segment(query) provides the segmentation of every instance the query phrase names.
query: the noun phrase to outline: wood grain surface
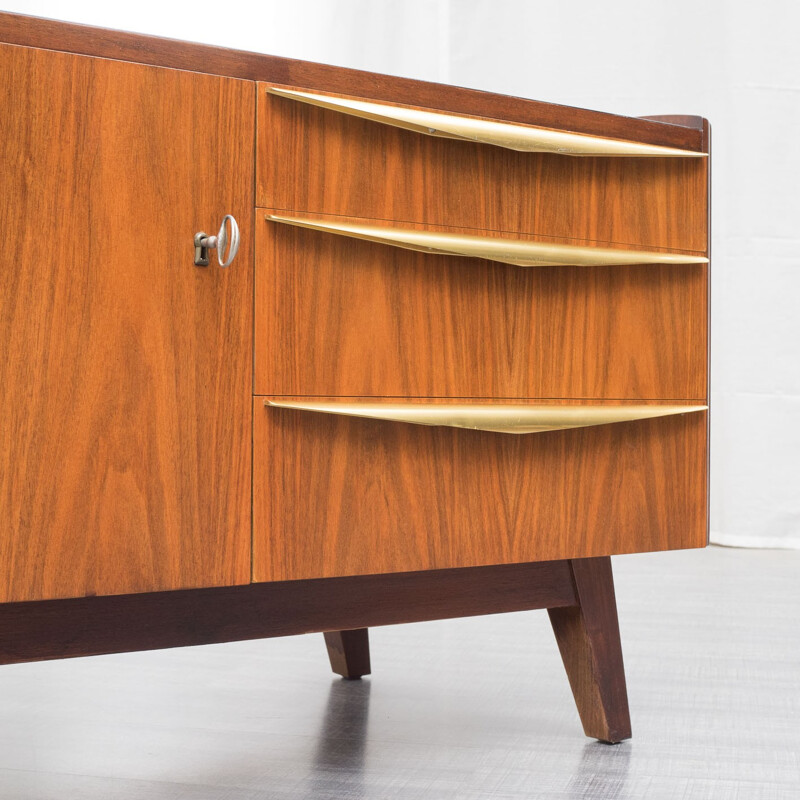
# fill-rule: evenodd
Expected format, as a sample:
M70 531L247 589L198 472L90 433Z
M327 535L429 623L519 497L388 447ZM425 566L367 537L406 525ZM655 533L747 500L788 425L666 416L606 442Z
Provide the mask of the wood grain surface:
M200 72L354 95L400 103L416 103L433 108L567 130L702 151L702 133L693 125L668 124L450 86L237 50L8 13L0 13L0 41L17 44Z
M549 609L550 619L586 735L607 742L616 743L631 737L631 725L611 562L609 558L574 559L570 563L579 603L574 607Z
M277 395L382 396L532 398L705 399L707 383L707 269L704 265L611 267L519 267L476 259L421 253L266 221L260 209L256 221L256 393Z
M641 245L706 252L707 158L601 158L515 152L492 146L428 136L267 94L265 83L258 85L257 204L269 208L542 235L615 244Z
M304 581L294 581L178 591L0 604L0 664L216 643L317 632L342 631L393 624L575 605L577 600L568 561Z
M518 436L354 418L265 407L263 399L254 398L254 581L264 581L409 571L570 558L700 546L706 545L706 413L699 413L565 431Z
M253 85L247 82L4 45L0 49L0 162L3 166L0 218L6 262L0 292L0 524L0 601L158 590L249 581L252 272ZM192 237L200 229L215 233L224 213L234 213L242 228L241 251L230 269L194 267Z

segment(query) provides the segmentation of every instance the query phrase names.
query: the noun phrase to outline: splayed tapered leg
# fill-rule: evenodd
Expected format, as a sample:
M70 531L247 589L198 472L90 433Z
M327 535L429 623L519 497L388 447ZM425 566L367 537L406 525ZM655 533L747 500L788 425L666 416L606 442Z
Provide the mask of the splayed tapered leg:
M586 735L606 742L615 743L631 737L631 726L610 557L574 559L570 562L578 602L577 606L548 609L550 619Z
M332 670L343 677L349 679L357 679L371 672L368 633L367 627L362 629L324 632L325 641Z

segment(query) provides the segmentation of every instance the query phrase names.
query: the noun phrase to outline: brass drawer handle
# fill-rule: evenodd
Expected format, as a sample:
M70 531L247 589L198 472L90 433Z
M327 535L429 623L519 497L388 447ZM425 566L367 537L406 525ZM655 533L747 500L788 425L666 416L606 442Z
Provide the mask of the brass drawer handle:
M707 405L613 405L601 404L573 406L509 404L463 404L326 402L265 399L265 405L274 407L433 426L445 426L511 434L523 434L600 425L697 412L707 410Z
M657 157L684 157L697 158L706 157L707 153L537 127L407 107L390 105L348 97L321 94L268 86L266 93L427 135L488 144L522 152L540 152L574 156Z
M267 220L323 232L327 232L373 242L391 245L420 252L481 258L523 267L572 265L583 266L660 264L684 265L709 263L705 256L556 244L491 236L481 236L330 221L294 215L267 214Z

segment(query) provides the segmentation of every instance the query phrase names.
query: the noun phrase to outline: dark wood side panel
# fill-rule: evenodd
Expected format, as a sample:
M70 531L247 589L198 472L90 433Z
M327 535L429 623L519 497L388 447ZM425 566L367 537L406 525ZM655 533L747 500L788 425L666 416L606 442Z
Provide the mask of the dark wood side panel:
M250 576L250 479L251 457L254 84L243 81L5 45L0 46L0 154L2 169L0 228L4 233L4 264L0 300L0 601L159 590L246 582ZM214 233L224 213L234 213L243 228L240 253L229 270L193 266L193 234L201 228Z
M226 76L293 85L323 91L344 93L401 103L418 104L451 111L592 134L602 135L701 151L702 135L697 129L499 95L478 91L290 59L14 14L0 13L0 41L17 44Z
M432 137L266 94L265 84L258 84L257 204L272 208L539 235L571 239L706 252L706 180L707 158L592 158L516 152L493 146Z
M281 580L423 570L583 557L706 546L706 413L699 413L540 434L512 435L424 426L264 407L262 397L254 400L254 580Z
M704 400L707 382L707 270L705 265L524 268L469 258L427 254L269 222L262 209L257 213L256 306L256 394L282 395L436 397L664 399Z
M572 605L577 602L567 561L459 570L264 584L237 587L51 601L0 604L0 664L204 644L334 630L346 630L392 624Z

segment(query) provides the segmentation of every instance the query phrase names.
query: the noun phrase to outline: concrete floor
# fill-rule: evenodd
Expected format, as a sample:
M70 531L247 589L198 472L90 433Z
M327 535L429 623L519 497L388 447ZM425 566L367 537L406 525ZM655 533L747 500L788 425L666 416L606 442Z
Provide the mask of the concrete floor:
M635 738L616 747L584 739L545 611L384 628L372 631L373 677L349 683L330 676L321 635L177 650L0 667L0 799L5 800L145 800L250 800L254 798L458 798L583 798L593 800L798 800L800 793L800 552L710 550L629 556L613 560Z

